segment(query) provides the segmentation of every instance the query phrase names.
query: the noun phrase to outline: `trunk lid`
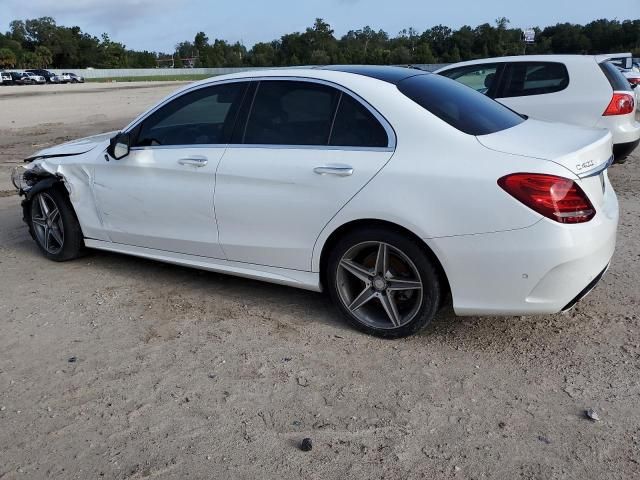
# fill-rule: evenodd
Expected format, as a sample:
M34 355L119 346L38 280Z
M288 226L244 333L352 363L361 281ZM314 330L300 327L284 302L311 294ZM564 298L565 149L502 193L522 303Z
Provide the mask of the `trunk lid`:
M587 128L565 124L528 119L517 126L491 134L476 137L479 142L487 148L505 153L536 158L560 164L574 174L582 178L586 177L607 167L612 155L612 139L611 134L608 130Z

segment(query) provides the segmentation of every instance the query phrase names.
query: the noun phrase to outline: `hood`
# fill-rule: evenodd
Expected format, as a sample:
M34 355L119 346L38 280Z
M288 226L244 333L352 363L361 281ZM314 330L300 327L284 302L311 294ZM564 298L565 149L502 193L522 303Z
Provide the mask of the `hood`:
M25 160L26 161L30 161L39 158L43 158L60 157L78 155L85 153L93 149L99 145L107 145L109 140L117 133L117 131L114 131L66 142L55 146L49 147L39 151Z
M528 119L517 126L491 134L475 137L484 146L492 150L510 154L531 157L554 162L563 166L579 177L587 176L593 172L603 169L612 157L612 136L608 130L588 128L565 124Z

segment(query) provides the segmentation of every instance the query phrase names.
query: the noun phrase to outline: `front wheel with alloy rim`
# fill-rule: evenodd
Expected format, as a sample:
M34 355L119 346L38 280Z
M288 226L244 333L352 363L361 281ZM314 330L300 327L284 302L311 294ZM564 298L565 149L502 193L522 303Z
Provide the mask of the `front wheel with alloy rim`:
M47 258L56 261L65 261L78 257L84 245L81 229L75 214L67 196L59 188L55 187L41 191L33 195L27 208L28 222L31 234L40 249Z
M413 334L428 324L435 317L440 303L441 288L436 268L422 246L412 239L395 232L378 229L368 229L349 233L339 240L332 250L327 265L327 287L333 300L350 324L367 333L388 338L398 338Z

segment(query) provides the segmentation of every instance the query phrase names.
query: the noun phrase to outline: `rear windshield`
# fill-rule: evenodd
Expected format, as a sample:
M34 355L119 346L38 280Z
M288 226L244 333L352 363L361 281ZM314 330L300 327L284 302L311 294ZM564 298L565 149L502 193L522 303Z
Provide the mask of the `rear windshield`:
M508 108L467 86L439 75L427 74L413 76L398 83L398 89L406 96L430 112L460 131L475 136L490 134L513 127L523 122L524 118Z
M624 75L620 72L616 66L609 62L600 63L600 67L607 78L610 84L614 91L626 91L631 90L630 84Z

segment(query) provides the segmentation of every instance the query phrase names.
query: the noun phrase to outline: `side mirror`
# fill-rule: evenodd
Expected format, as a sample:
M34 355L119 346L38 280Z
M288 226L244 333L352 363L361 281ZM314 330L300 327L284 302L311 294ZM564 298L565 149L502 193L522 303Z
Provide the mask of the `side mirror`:
M127 133L119 133L110 140L110 144L108 148L108 152L114 159L119 160L125 157L129 154L130 150L130 135Z

